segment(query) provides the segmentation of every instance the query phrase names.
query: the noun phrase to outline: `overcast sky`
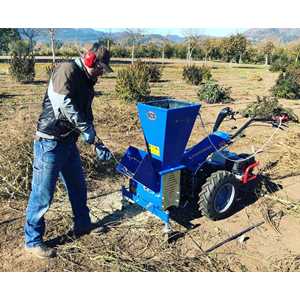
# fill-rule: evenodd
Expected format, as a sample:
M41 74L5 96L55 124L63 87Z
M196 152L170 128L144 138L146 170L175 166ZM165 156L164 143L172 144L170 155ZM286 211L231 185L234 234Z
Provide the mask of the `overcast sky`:
M221 37L222 36L226 36L232 34L239 33L244 31L248 29L244 28L202 28L201 27L200 32L206 35L217 36ZM152 33L165 35L170 34L174 34L182 36L185 29L181 28L142 28L146 30L146 33L150 34ZM107 31L111 30L113 32L117 32L126 30L126 28L94 28L97 30L103 31Z

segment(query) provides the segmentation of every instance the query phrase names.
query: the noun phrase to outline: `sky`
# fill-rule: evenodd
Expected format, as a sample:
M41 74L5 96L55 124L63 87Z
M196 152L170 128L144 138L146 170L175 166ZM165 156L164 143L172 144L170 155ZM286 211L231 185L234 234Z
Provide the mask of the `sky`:
M246 28L203 28L199 29L200 33L207 35L220 37L224 36L228 36L228 35L242 32L248 29ZM165 35L171 34L175 34L181 36L183 36L184 28L142 28L145 29L146 33L151 34L151 33ZM95 28L96 30L105 31L109 31L116 32L123 31L127 28Z

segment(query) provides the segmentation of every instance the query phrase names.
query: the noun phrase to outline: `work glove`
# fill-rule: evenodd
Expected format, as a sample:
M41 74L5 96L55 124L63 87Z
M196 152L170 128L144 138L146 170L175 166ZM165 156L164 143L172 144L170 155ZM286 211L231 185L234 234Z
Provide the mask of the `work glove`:
M102 144L100 143L96 143L95 146L95 148L97 160L102 161L108 161L112 158L112 154L109 149Z
M96 136L96 134L95 130L93 126L88 127L83 133L82 131L82 134L83 140L87 143L92 145L93 144L94 144Z

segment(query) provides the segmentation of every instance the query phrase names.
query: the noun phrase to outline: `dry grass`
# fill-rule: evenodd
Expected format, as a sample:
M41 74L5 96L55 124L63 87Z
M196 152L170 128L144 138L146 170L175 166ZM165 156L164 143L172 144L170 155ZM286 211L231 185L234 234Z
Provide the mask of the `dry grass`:
M41 99L47 87L45 65L37 64L36 83L25 85L18 84L10 80L7 74L7 65L0 64L0 74L0 212L3 220L16 220L0 225L1 235L0 254L12 253L12 257L7 256L2 270L36 270L69 271L247 271L248 268L243 261L244 257L233 254L224 255L220 253L202 256L202 244L224 238L213 233L204 232L200 229L191 232L173 244L166 243L161 232L160 222L142 213L141 217L126 218L120 223L110 223L108 232L97 235L90 235L77 240L70 240L66 243L58 244L59 257L52 261L40 264L32 264L16 259L13 249L19 248L22 244L22 230L23 214L30 188L32 161L32 139L40 109ZM134 105L123 104L117 99L114 91L115 81L115 74L111 74L101 80L96 86L97 95L94 104L94 115L98 134L115 153L118 159L129 145L145 147ZM267 95L277 76L261 66L212 63L212 75L223 85L232 87L233 96L236 100L232 108L239 110L244 109L249 101L255 101L257 95ZM300 168L300 150L299 127L293 124L287 132L281 132L261 156L263 174L273 178L297 175ZM88 181L89 191L98 190L104 193L118 189L125 180L114 171L115 163L95 163L94 154L91 148L79 143ZM197 87L186 84L181 77L183 65L179 60L166 65L160 82L151 84L153 96L168 96L197 102ZM72 223L72 215L63 190L59 185L55 198L56 200L47 217L48 225L47 239L66 234ZM251 149L252 144L257 149L272 132L273 128L261 127L251 127L247 132L247 136L239 141L232 149L242 151ZM267 192L267 197L260 199L261 203L268 203L267 208L281 208L287 213L300 214L299 203ZM299 270L299 256L274 257L274 264L263 270L292 271ZM209 106L206 104L202 106L203 117L209 129L218 112L224 105ZM116 208L102 209L98 198L89 202L94 219L102 219ZM193 144L206 134L198 122L194 129L189 143ZM289 101L282 99L281 103L294 109L298 116L300 107L297 101ZM224 123L223 129L230 130L235 123L232 121ZM124 65L114 65L114 71L118 70ZM237 126L243 123L245 119L238 119ZM261 207L257 205L253 209L260 211Z

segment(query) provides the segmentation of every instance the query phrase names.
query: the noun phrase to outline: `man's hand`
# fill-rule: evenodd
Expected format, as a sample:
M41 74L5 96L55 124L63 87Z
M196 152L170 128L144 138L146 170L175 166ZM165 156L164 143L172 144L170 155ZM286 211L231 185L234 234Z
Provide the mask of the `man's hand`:
M112 155L109 149L102 144L100 143L96 143L95 146L96 155L98 160L103 161L107 161L111 159L112 157Z
M83 139L86 143L91 144L91 145L94 144L96 136L96 134L95 130L93 126L89 126L91 127L87 127L89 128L87 129L82 133Z

